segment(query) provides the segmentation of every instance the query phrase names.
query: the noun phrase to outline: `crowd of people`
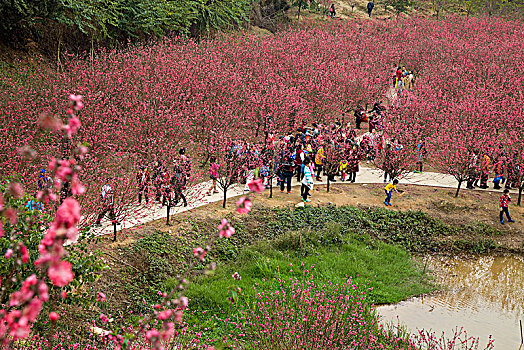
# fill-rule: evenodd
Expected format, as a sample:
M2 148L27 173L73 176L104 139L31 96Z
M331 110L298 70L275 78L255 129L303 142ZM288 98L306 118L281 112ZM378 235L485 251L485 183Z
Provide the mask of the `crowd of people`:
M413 86L415 82L415 76L413 71L409 71L403 66L398 65L394 64L392 71L393 71L393 86L398 96L402 95L404 91L409 91Z
M377 155L382 151L386 160L394 159L404 146L394 139L387 139L383 133L386 109L379 100L369 110L358 104L353 113L355 127L344 112L335 122L329 124L315 123L304 123L293 131L282 135L277 135L271 116L266 116L264 142L252 143L239 139L233 140L225 146L223 154L208 155L210 185L205 194L210 195L218 193L217 182L224 188L221 182L226 176L230 185L236 183L245 184L244 191L249 191L249 182L260 178L265 188L272 188L274 179L281 193L291 194L293 177L300 183L300 194L304 202L310 202L314 183L322 181L323 175L330 182L342 181L355 182L362 161L375 163L384 171L385 195L384 204L390 207L392 192L397 190L398 180L385 164L377 164ZM144 198L146 205L151 199L162 206L189 205L184 192L187 187L188 180L192 178L191 162L187 156L185 148L181 148L171 167L165 166L159 159L150 165L146 163L140 164L135 179L139 206ZM471 160L467 188L488 188L488 180L491 170L495 173L493 181L495 189L500 189L503 184L507 190L517 186L519 170L515 161L516 154L508 156L501 147L497 150L489 149L480 157L474 154ZM102 219L108 213L111 220L116 223L114 192L109 177L100 191L101 207L95 224L99 226ZM395 63L393 71L393 85L398 94L412 88L414 81L414 73ZM71 195L69 182L55 184L42 168L38 181L39 189L54 187L60 190L61 201ZM414 151L416 158L416 172L422 172L427 152L425 142L421 140ZM504 212L512 223L506 204L511 200L506 190L500 201L501 221ZM29 209L43 210L43 206L33 201L26 204ZM368 131L362 130L362 123L367 123Z

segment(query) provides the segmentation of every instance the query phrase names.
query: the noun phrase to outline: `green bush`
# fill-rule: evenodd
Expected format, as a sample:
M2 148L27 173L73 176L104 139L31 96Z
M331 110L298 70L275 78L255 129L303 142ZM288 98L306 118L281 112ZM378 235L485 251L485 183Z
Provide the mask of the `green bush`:
M0 304L4 306L8 303L11 293L19 289L23 281L32 274L38 275L40 272L34 264L40 254L38 248L39 244L54 218L45 210L32 210L25 205L29 202L37 203L34 197L26 194L19 199L4 193L4 203L6 208L12 208L17 210L18 220L13 224L4 217L0 217L3 225L4 234L0 239L0 276L2 276L2 290L0 294ZM105 265L99 258L100 254L88 252L87 246L88 240L80 238L79 242L64 248L68 251L65 259L71 263L74 274L74 279L68 286L61 288L55 287L49 282L50 292L57 294L62 291L67 291L68 297L62 301L67 304L89 304L93 301L95 296L87 292L83 287L97 279ZM29 261L23 262L21 249L22 245L26 248L29 256ZM12 256L6 259L6 253L9 249L13 250ZM5 192L5 185L0 185L0 194ZM44 324L37 323L34 328L38 330Z
M22 33L33 32L33 39L37 40L39 35L49 34L49 28L57 26L61 29L56 29L57 41L62 41L64 36L79 32L84 34L87 40L84 46L90 47L89 41L122 42L134 38L144 39L152 37L161 37L169 33L180 35L189 34L196 29L200 32L208 32L212 30L219 30L230 29L248 20L251 0L113 0L109 1L99 0L44 0L38 1L22 0L0 1L0 34L14 38L17 34L24 37L28 36Z

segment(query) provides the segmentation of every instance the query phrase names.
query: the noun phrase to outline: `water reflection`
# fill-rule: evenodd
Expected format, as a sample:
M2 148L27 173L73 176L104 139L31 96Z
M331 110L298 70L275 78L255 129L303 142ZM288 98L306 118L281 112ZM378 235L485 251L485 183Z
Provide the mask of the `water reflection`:
M444 331L448 334L452 334L452 330L456 327L463 327L469 335L481 338L481 345L485 344L490 334L495 338L495 349L518 349L520 341L519 319L524 319L523 313L524 305L524 259L520 256L511 255L498 257L488 256L480 256L469 259L444 257L434 257L430 258L428 265L438 276L437 283L448 287L445 291L423 298L417 298L394 305L384 306L377 308L386 321L397 322L397 318L411 330L423 329L436 331L439 335Z

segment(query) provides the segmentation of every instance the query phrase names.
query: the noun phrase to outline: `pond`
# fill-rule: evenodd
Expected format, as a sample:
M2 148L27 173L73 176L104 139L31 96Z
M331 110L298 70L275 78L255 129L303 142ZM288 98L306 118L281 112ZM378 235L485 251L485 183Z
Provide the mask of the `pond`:
M495 349L519 349L521 340L519 320L524 321L524 257L514 255L506 256L478 256L470 258L446 257L428 257L427 266L437 274L436 283L444 286L442 291L428 296L415 298L393 305L378 306L377 311L382 317L382 323L390 322L403 324L413 333L420 329L431 330L440 335L444 332L448 335L453 335L456 328L463 327L468 335L480 338L479 349L483 349L491 334L495 342Z

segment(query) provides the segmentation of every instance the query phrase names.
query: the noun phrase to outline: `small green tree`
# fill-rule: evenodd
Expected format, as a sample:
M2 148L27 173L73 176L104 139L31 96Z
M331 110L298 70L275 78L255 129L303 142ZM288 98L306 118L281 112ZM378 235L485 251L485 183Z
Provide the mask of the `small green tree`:
M292 6L298 7L298 10L297 19L300 20L300 13L302 8L307 8L309 4L309 0L294 0L292 4Z
M413 5L413 1L411 0L386 0L385 5L386 7L390 7L394 9L396 12L397 17L402 13L407 13L409 12L412 5Z

